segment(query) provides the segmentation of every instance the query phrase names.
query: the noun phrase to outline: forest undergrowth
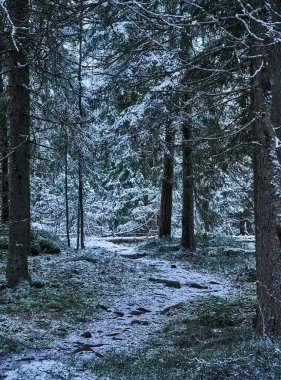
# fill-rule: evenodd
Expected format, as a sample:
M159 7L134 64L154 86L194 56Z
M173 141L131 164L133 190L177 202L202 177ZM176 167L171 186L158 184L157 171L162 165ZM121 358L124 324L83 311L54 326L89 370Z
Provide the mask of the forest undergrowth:
M42 255L29 258L33 282L31 287L24 283L15 290L4 288L5 252L1 252L1 264L0 323L1 327L0 342L0 379L20 379L174 379L278 379L281 375L281 353L279 343L266 339L259 340L255 335L253 327L256 307L255 288L254 254L252 244L232 238L217 238L206 241L201 239L196 253L192 255L179 249L178 239L162 240L151 239L145 243L117 244L97 240L86 250L77 252L71 251L56 255ZM150 281L154 278L179 281L180 288Z

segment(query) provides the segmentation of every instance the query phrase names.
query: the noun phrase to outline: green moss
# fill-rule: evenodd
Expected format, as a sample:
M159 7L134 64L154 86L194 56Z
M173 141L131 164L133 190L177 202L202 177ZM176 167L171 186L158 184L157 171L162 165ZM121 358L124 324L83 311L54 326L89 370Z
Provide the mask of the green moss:
M37 255L41 253L57 254L60 253L63 246L63 244L57 236L47 231L43 230L31 230L31 255ZM0 250L4 251L8 251L8 227L4 225L0 225Z
M9 338L3 335L0 335L0 357L12 352L17 352L21 349L23 348L22 342L21 342L18 340L11 338Z

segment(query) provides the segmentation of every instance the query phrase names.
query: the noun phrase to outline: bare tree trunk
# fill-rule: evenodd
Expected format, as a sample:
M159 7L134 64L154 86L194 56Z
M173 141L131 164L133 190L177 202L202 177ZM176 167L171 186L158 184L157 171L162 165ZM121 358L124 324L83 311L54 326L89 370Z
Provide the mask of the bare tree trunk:
M69 219L69 203L68 184L68 161L67 157L68 153L68 140L67 131L65 131L64 158L64 183L65 203L66 223L66 231L67 241L67 245L70 249L71 244L70 241L70 237L69 224L70 226Z
M4 89L3 78L0 74L0 134L1 156L1 223L8 223L9 219L9 212L8 189L8 136L7 117L6 112L7 114L7 102L6 97L4 93ZM2 67L0 64L0 71L2 71Z
M9 105L10 141L9 145L11 153L10 159L9 182L10 219L9 232L9 249L7 269L7 274L8 286L14 287L22 280L30 280L28 272L28 256L30 252L30 148L29 140L30 128L29 107L30 109L29 81L29 73L26 48L27 46L27 38L26 36L28 28L29 4L28 0L7 0L7 6L11 21L14 25L16 32L11 39L9 57L9 86L10 92Z
M80 224L80 239L81 249L83 249L85 248L84 241L84 217L83 198L83 186L82 167L81 160L79 157L79 164L78 162L79 167L78 174L79 187L78 191L79 195L79 204Z
M187 125L183 125L182 130L182 135L183 139L182 146L182 153L183 157L182 164L182 181L183 185L182 210L182 229L181 246L186 249L195 250L196 246L194 230L194 200L193 177L192 158L191 135L191 126Z
M78 217L78 227L77 234L80 234L80 240L77 236L77 249L79 249L79 239L80 241L81 249L85 249L84 240L84 218L83 195L83 189L82 166L82 155L80 150L78 157ZM82 102L83 98L82 72L83 54L82 56L83 38L83 0L81 0L80 5L81 9L79 21L79 33L78 37L79 49L78 77L79 88L78 101L79 116L81 121L84 115ZM82 121L80 126L80 130L82 133L83 127Z
M162 183L161 202L160 206L159 229L159 238L167 237L171 237L171 229L172 207L172 202L174 166L174 153L175 131L171 126L167 126L165 132L165 146L164 159L163 176Z
M261 39L253 41L252 56L254 57L252 71L254 75L252 99L253 109L256 120L254 127L254 167L256 242L257 266L257 284L258 306L256 328L258 334L281 335L281 298L280 289L281 267L281 177L280 154L276 146L276 135L281 135L279 130L281 123L280 110L281 98L281 52L280 43L269 41L262 23L253 22L252 26L255 34ZM263 9L263 21L267 20L267 15L263 8L264 2L260 0L255 0L255 6ZM276 0L271 2L272 10L280 12L280 3Z
M78 195L77 212L77 236L76 245L76 249L79 250L80 244L80 203L79 192L79 188L78 190ZM79 187L79 185L77 186Z

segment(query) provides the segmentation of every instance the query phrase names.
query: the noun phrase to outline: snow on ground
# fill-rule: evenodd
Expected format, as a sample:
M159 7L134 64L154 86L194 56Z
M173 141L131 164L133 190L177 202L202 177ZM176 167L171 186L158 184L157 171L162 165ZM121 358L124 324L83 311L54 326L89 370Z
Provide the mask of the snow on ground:
M5 373L3 378L6 380L45 380L64 379L87 380L94 380L98 378L88 371L77 371L74 369L70 370L68 366L56 360L35 360L28 363L22 364L14 370L10 370Z
M81 340L77 334L70 335L64 343L66 347L70 343L79 340L80 342L89 343L100 346L98 352L103 353L109 350L116 349L121 345L123 349L127 348L129 350L136 348L144 342L158 327L164 323L166 319L165 315L161 314L166 308L173 307L189 299L200 296L213 295L224 297L229 296L233 291L231 284L226 280L210 274L206 272L201 272L193 270L188 263L178 263L174 264L166 260L157 260L143 257L136 260L132 260L125 258L120 259L128 261L136 268L136 277L128 290L128 292L111 304L108 310L105 311L101 320L95 320L88 328L92 334L93 338ZM88 248L104 248L116 255L133 254L137 254L137 247L135 246L120 244L117 245L105 238L97 238L87 242ZM150 277L175 281L179 281L182 288L174 288L168 287L162 284L149 282ZM141 313L137 313L144 308L147 312Z
M82 280L87 290L87 284L104 282L100 297L102 303L96 306L100 308L99 314L93 313L92 317L88 315L85 323L79 324L64 337L54 339L48 348L21 354L13 354L0 361L0 378L7 380L34 379L42 380L57 379L95 379L95 375L83 370L84 364L103 356L108 352L124 350L132 352L142 346L158 328L177 315L177 310L182 303L195 297L214 295L224 297L231 296L234 292L231 284L226 280L202 271L193 270L189 264L177 260L171 261L142 257L134 260L121 256L128 254L137 254L137 247L130 244L114 244L114 239L101 238L87 240L87 250L75 255L62 255L56 258L57 262L52 270L60 269L60 273L64 271L64 266L73 267L77 273L73 275L73 283L81 281L81 287L83 291ZM180 288L168 287L162 284L149 281L150 278L177 281L181 284ZM85 302L92 304L95 300L95 294L91 294L91 287L85 297ZM98 264L93 266L95 259ZM82 336L87 331L87 337Z

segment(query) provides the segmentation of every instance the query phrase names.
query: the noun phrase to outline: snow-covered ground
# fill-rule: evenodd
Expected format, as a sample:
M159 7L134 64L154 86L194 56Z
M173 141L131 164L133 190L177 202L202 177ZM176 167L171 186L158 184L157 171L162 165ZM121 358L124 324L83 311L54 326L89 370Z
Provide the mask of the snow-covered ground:
M68 269L72 267L78 272L73 281L99 282L104 277L103 293L99 299L105 299L99 306L99 313L87 318L87 322L80 324L69 332L65 337L54 339L47 349L43 348L35 351L30 350L21 354L12 354L0 360L0 378L7 380L32 379L46 380L53 379L95 379L95 374L84 369L85 364L104 356L109 352L116 352L124 350L132 352L142 346L153 334L160 327L173 318L177 316L182 303L195 297L201 297L213 295L224 297L230 296L234 291L232 286L226 279L193 269L189 264L177 260L171 261L142 257L133 260L122 255L139 253L137 246L129 244L114 244L113 239L104 238L88 239L86 250L76 255L62 255L55 258L57 262L53 269L62 268L66 265ZM151 278L175 281L180 282L180 288L168 287L160 283L150 282ZM93 303L95 299L95 294L85 294L85 302Z

